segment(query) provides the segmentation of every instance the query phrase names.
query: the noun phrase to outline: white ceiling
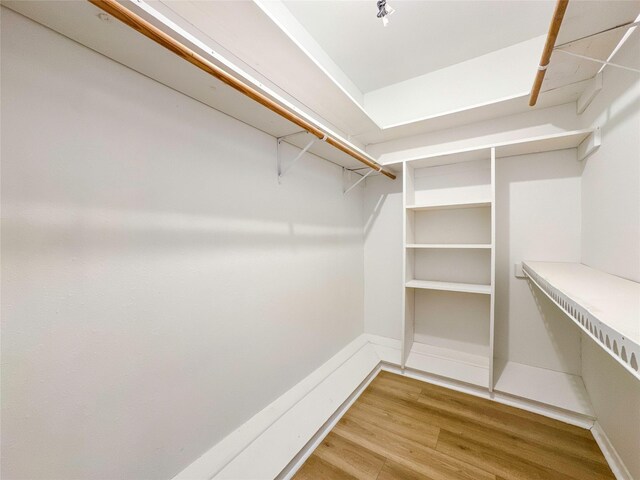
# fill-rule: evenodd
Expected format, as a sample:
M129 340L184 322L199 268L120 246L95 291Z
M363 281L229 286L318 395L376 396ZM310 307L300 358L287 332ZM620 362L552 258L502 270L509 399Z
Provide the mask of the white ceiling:
M389 0L389 4L396 10L386 28L377 17L376 0L284 0L285 5L315 40L361 91L365 93L449 66L547 33L555 4L555 0L436 0L430 1Z

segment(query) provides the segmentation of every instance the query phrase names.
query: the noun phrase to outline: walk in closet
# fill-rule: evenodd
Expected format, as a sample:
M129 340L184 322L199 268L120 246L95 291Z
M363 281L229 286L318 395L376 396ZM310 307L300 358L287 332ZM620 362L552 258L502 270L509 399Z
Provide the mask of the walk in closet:
M449 1L445 0L157 0L0 1L1 160L1 295L2 479L358 480L640 480L640 0Z

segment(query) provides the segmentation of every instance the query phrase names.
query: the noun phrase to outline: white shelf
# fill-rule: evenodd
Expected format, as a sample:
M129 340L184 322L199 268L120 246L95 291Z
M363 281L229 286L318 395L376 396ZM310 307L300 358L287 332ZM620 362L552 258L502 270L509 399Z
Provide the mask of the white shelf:
M617 277L577 263L543 262L523 262L523 269L526 275L592 339L639 380L640 376L639 364L640 360L640 283Z
M473 161L489 158L489 152L493 146L496 150L496 158L500 158L582 147L579 157L585 157L599 146L599 140L587 148L589 142L585 142L592 134L597 133L597 129L584 129L553 134L479 146L463 149L459 149L435 153L415 158L404 160L416 168L421 168Z
M491 294L491 285L472 284L436 281L413 280L406 282L405 287L412 288L448 291L468 293L485 294Z
M436 347L420 343L414 342L406 362L406 367L412 369L470 384L487 388L489 381L489 362L488 358L448 349Z
M137 31L117 22L95 22L96 7L87 2L66 2L63 17L54 2L18 2L2 3L7 7L70 38L103 55L198 101L275 137L282 137L299 132L301 128L220 81L189 64L182 58L151 42ZM268 83L255 78L255 70L248 70L233 57L220 51L217 43L195 28L194 35L207 46L201 45L198 52L214 63L220 65L233 75L242 79L280 104L297 111L305 120L325 131L338 135L331 126L335 121L326 124L318 115L309 115L314 109L299 109L287 99L290 95L282 95L279 89L269 88ZM355 103L347 99L342 92L328 80L321 87L325 101L330 98L342 105L333 112L342 114L345 109L351 109L357 121L374 128L374 124ZM317 141L307 150L312 154L347 168L360 168L364 165L327 142ZM148 2L144 9L139 2L127 2L127 8L144 17L149 16L149 10L162 11L154 2ZM178 30L156 18L155 22L172 37L191 45L192 41ZM267 46L269 42L261 42L260 46L252 43L254 49L259 48L275 62L287 61L285 57ZM286 142L301 149L310 141L310 136L302 134L288 138ZM362 153L367 153L342 135L340 141ZM258 14L259 8L246 1L246 5L237 7ZM281 90L291 92L296 89L297 80L288 80L289 84ZM314 92L307 97L307 102L317 103L321 97ZM220 18L230 14L233 19L239 10L232 14L225 9L216 13ZM279 35L282 31L274 25L270 34ZM271 26L272 22L265 17L263 27ZM275 81L273 85L283 88L283 81ZM242 35L234 35L234 41L241 42ZM271 70L270 77L272 81L275 70Z
M593 417L594 415L584 384L580 376L563 373L513 362L507 362L496 367L497 380L494 390L511 395L532 400L555 407Z
M405 209L415 211L420 211L442 209L468 208L487 207L491 206L491 202L488 198L487 200L473 201L465 201L453 203L441 203L423 204L407 205Z
M407 244L405 248L412 249L489 249L493 246L490 244Z

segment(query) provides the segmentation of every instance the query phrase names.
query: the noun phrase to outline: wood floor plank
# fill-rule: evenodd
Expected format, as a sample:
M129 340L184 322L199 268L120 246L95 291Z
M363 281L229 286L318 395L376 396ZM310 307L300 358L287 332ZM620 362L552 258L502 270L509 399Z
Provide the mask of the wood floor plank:
M330 432L313 453L321 459L360 480L376 480L377 477L385 462L385 458L370 451L342 437L336 433Z
M442 398L468 409L478 411L488 411L521 418L523 422L530 422L537 427L546 427L573 435L591 440L592 439L589 430L585 429L527 411L479 397L476 397L434 385L427 385L422 391L422 397Z
M427 399L422 395L417 402L388 395L383 392L373 391L366 391L361 397L359 401L379 406L380 402L385 402L386 408L396 412L405 413L412 416L415 420L427 423L456 433L471 432L476 432L481 435L485 433L500 433L522 441L536 444L542 448L553 449L590 461L607 464L595 441L563 431L551 428L543 428L533 423L500 411L494 412L485 412L461 408L455 405L455 401L451 399L435 399L431 397Z
M295 476L295 479L415 480L611 480L615 478L589 431L491 401L387 372L380 372Z
M404 382L402 378L396 378L383 375L378 375L369 385L373 390L377 389L392 392L398 395L405 396L409 398L416 398L423 392L422 387Z
M338 434L349 439L354 442L405 467L427 476L435 480L495 480L495 476L478 468L459 460L389 432L385 429L353 417L347 413L333 429Z
M575 435L591 439L592 437L589 430L572 425L547 417L514 407L483 398L460 392L436 385L426 383L416 379L391 373L382 370L375 380L381 377L386 380L399 382L401 380L406 382L415 389L421 387L422 392L425 394L445 395L450 398L484 410L488 409L501 411L515 415L562 430L572 433Z
M416 422L409 416L383 409L376 409L364 403L358 403L353 405L349 411L349 415L362 420L372 422L381 427L404 438L414 441L424 446L431 448L435 448L440 429L432 425L420 422Z
M498 449L515 458L562 471L579 480L599 480L610 471L608 465L571 455L546 445L536 444L518 437L494 430L480 427L474 428L467 422L460 422L452 429L462 437L492 448ZM365 411L370 418L384 419L390 416L396 416L406 425L415 425L422 429L426 425L424 421L418 421L410 416L385 410L369 404L357 402L349 412ZM452 428L453 421L438 424L442 427ZM412 433L413 438L420 442L419 433ZM383 427L389 428L382 420L378 420ZM433 425L427 425L430 430L434 428ZM433 443L426 445L433 447Z
M499 431L517 438L529 441L595 462L605 462L604 458L596 443L590 438L526 419L507 411L500 410L482 409L460 403L447 397L437 397L432 394L423 393L418 401L434 410L450 414L466 421L472 421L483 426L489 430Z
M392 383L384 381L373 380L368 387L369 391L377 391L387 393L396 396L400 398L404 398L412 400L417 400L422 392L420 389L411 388L411 389L398 388L398 386Z
M310 456L296 473L294 477L295 480L355 480L357 478L323 460L314 453Z
M432 478L410 469L404 467L394 462L387 460L380 473L377 480L433 480Z
M579 480L579 478L569 476L565 473L543 466L538 463L527 462L519 457L511 455L498 448L472 441L463 437L443 430L440 434L437 447L438 451L473 464L493 473L512 480ZM615 478L603 475L596 477L601 480Z

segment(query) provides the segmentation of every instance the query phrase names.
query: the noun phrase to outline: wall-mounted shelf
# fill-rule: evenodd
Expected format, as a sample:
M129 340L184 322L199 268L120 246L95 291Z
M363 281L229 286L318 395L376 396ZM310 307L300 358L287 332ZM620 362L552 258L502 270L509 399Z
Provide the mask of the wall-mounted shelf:
M491 286L489 285L474 284L450 282L415 280L411 280L405 283L406 287L431 290L436 290L480 294L491 294Z
M405 248L412 249L491 249L493 245L489 244L407 244Z
M523 272L592 339L627 370L640 381L640 283L635 282L602 272L584 265L575 263L543 262L523 262Z
M439 152L404 160L414 168L420 168L468 162L487 158L491 148L495 148L495 158L499 158L576 148L578 160L583 160L600 146L600 133L598 128L570 131L486 145L461 149Z
M407 205L406 208L407 210L416 211L421 211L443 209L472 208L483 207L491 206L491 200L477 201L467 201L461 200L460 202L450 203L417 204L411 205Z

